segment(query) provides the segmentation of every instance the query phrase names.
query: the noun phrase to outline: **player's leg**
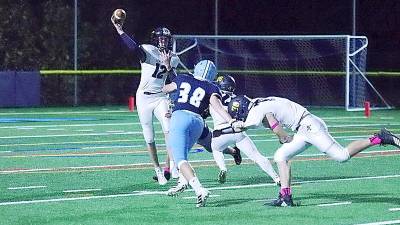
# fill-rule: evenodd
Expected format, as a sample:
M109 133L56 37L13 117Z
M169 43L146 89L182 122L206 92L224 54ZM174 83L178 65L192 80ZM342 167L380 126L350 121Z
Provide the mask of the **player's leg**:
M233 147L229 146L224 150L223 149L223 153L226 154L227 154L231 155L234 159L234 161L236 165L240 165L242 161L242 158L240 149L236 146Z
M259 165L259 167L273 179L275 183L279 184L280 180L278 175L272 166L272 165L269 160L260 153L252 140L243 132L243 133L234 134L237 136L242 136L237 140L241 140L236 143L236 144L242 151L244 153L253 161Z
M169 179L171 175L170 170L175 172L174 173L174 177L178 176L175 165L170 164L174 164L171 149L169 149L168 144L169 139L168 135L169 131L169 126L170 120L168 108L168 99L166 98L160 98L157 105L154 109L154 114L159 122L160 122L164 135L166 146L167 154L164 171L164 176L168 179Z
M396 146L396 141L398 137L390 133L390 132L383 128L379 133L375 134L369 138L362 139L354 141L349 144L344 149L329 133L326 124L322 120L318 118L316 119L311 117L309 124L311 125L311 129L304 132L307 136L307 141L312 144L316 146L320 151L325 153L329 156L335 160L339 162L345 162L352 157L362 151L372 146L379 144L383 145L388 144ZM313 127L317 127L318 125L321 129L313 129Z
M191 148L196 142L200 136L204 125L204 121L201 117L197 117L190 113L182 111L175 111L172 115L171 119L170 130L170 145L173 152L174 161L177 162L179 170L183 175L190 185L194 190L197 196L197 207L201 207L204 206L209 193L205 188L203 188L192 167L191 166L188 161L188 153Z
M291 169L289 161L292 158L296 155L304 151L307 147L311 146L306 142L305 143L305 138L301 135L295 134L292 141L284 144L276 151L274 155L274 159L277 164L278 168L281 185L279 195L277 199L270 203L270 205L275 206L293 206L292 196L291 189Z
M214 161L215 161L220 170L220 171L218 175L218 181L221 183L225 182L226 178L226 167L223 153L218 151L213 151L211 146L212 138L212 133L206 124L204 127L201 135L197 142L198 144L202 146L209 152L213 154Z
M223 156L222 152L226 150L229 146L230 145L234 145L235 143L235 139L234 134L225 134L218 137L212 138L211 146L213 150L213 154L214 158L218 164L217 160L218 156L223 157ZM227 169L224 162L223 167L222 165L220 166L219 164L220 170L220 171L218 175L218 179L219 183L224 183L226 182L227 174Z
M157 178L160 185L166 185L167 181L163 174L163 172L160 166L158 158L157 151L154 139L153 116L153 110L155 106L154 99L142 94L137 93L137 109L139 118L141 125L144 138L146 142L147 149L151 160L154 166Z

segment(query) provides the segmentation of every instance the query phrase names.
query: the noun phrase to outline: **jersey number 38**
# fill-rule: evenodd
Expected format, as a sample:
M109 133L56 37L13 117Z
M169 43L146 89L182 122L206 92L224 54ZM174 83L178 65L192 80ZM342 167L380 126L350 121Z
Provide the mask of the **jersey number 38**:
M190 104L198 108L200 105L205 95L205 91L203 88L199 87L198 87L194 90L190 96L189 96L191 88L191 85L188 83L184 82L180 84L180 89L178 102L183 103L185 103L189 101Z

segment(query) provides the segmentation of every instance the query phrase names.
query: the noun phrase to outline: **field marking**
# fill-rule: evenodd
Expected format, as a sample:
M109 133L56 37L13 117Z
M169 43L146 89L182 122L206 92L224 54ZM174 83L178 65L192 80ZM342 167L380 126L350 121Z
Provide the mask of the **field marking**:
M400 224L400 220L393 220L389 221L385 221L377 222L370 223L356 224L357 225L383 225L396 224Z
M48 186L43 186L43 185L41 186L33 186L17 187L12 187L6 188L9 190L15 190L30 189L45 188Z
M340 202L332 203L320 204L316 206L323 207L327 207L331 206L344 205L352 204L352 202L350 201L346 201L344 202Z
M136 196L151 195L166 195L168 191L133 191L133 193L108 195L94 196L81 197L67 198L45 199L39 200L30 200L10 202L0 202L0 206L13 205L33 204L38 203L60 202L69 201L83 200L98 199L102 199L124 197ZM395 175L391 175L370 177L347 178L328 179L309 181L305 181L295 182L293 183L299 184L314 183L318 183L333 182L342 181L363 180L376 179L399 178L400 174ZM263 183L265 184L246 185L230 186L224 187L220 187L208 188L208 190L225 190L245 188L252 188L272 186L277 186L273 183ZM193 189L184 191L193 191Z
M90 172L102 170L122 170L143 169L152 168L152 163L137 163L133 164L128 164L106 165L85 166L71 167L42 168L37 169L30 169L22 168L6 170L0 170L0 174L32 173L51 172ZM384 151L372 151L359 153L355 158L359 158L391 156L397 156L400 152L400 150L386 150ZM302 154L297 156L292 161L307 161L328 160L332 160L324 154L320 153L314 154ZM212 158L208 160L192 160L191 162L193 166L198 167L210 166L214 166L215 162ZM244 160L248 160L248 162L242 162L242 164L253 164L253 162L247 158L243 158ZM226 159L226 161L234 162L234 159ZM271 156L266 156L266 158L271 159ZM23 156L13 156L16 157L25 157ZM10 156L1 156L4 157L12 157ZM73 153L67 153L70 154L75 154ZM105 154L110 154L106 152Z
M197 196L191 196L189 197L182 197L182 199L197 199ZM209 195L209 197L218 197L221 195Z
M390 208L389 211L400 211L400 208Z
M103 189L94 188L96 189L86 189L70 190L65 190L62 192L67 193L74 193L85 192L100 191Z
M67 124L49 125L35 125L27 126L29 125L19 126L4 126L0 127L0 129L9 129L28 128L42 128L61 127L84 127L107 126L120 126L124 125L129 126L134 125L138 125L141 123L139 122L130 122L128 123L98 123L92 124L94 123L88 124Z
M64 128L50 128L46 130L50 131L63 131L66 129Z
M77 133L72 134L68 134L50 135L36 135L18 136L12 136L0 137L0 139L11 139L30 138L34 138L59 137L67 137L86 136L102 136L121 135L127 135L138 134L142 134L142 131L138 131L136 132L132 131L130 132L112 133L97 133L79 134L75 134Z
M51 142L33 143L22 143L10 144L6 144L0 145L0 147L23 146L32 146L49 145L53 145L57 144L61 145L68 144L79 144L96 143L100 143L119 142L134 142L134 140L128 139L118 139L116 140L102 140L84 141L79 141L61 142ZM140 141L142 140L137 140ZM11 152L10 150L9 152Z

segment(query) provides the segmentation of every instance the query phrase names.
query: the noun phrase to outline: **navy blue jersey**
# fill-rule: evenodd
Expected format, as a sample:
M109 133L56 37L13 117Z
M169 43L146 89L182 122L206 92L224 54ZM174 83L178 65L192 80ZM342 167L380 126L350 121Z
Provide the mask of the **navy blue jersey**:
M187 74L179 74L173 81L177 86L177 90L173 97L173 101L174 107L173 111L180 110L187 110L196 113L200 115L208 108L210 103L209 101L212 94L217 94L221 99L221 93L218 87L210 82L205 80L200 80L195 78L191 75Z

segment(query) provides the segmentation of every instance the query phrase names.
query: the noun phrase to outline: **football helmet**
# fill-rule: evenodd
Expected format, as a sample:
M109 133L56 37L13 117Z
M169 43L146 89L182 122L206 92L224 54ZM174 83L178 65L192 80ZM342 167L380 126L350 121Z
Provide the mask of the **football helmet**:
M195 65L194 70L194 74L193 72L194 77L201 79L206 79L204 80L212 81L214 80L216 75L217 75L217 71L216 67L212 61L208 60L202 60Z
M164 50L167 49L172 50L172 37L171 33L169 29L165 27L159 27L157 28L151 32L151 43L155 46L157 46L160 50Z
M249 110L251 106L251 99L245 95L239 95L234 98L231 101L228 106L228 112L231 116L233 118L237 120L244 121L245 121L248 115Z
M228 75L218 75L215 82L219 88L223 91L227 92L232 93L235 91L236 85L235 79L232 76Z

